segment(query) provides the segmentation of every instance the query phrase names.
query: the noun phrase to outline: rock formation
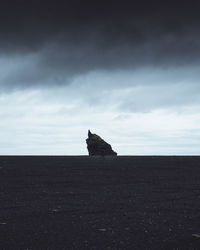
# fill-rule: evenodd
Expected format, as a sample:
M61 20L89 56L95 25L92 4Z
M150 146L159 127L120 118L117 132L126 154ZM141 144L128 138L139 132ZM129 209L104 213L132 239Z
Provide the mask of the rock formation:
M87 147L89 155L89 156L98 155L104 156L106 155L110 155L117 156L117 153L113 151L111 145L106 142L99 136L95 134L92 134L89 129L88 132L88 138L86 139Z

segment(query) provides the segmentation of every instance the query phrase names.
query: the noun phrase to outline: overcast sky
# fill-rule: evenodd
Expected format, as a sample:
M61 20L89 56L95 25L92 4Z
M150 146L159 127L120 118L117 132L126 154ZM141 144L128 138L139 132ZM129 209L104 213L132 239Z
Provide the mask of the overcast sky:
M115 151L120 155L195 155L200 153L200 24L199 7L196 2L176 0L170 3L166 1L82 1L61 1L2 0L0 12L0 155L7 155L87 155L87 150L85 141L88 129L97 134L110 143Z

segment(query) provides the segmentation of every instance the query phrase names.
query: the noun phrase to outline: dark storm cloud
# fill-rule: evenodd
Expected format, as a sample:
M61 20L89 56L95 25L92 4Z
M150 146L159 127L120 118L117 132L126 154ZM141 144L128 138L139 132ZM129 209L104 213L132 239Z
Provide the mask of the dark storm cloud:
M0 52L3 57L16 58L19 65L11 72L4 77L4 81L7 86L15 85L26 86L38 84L57 84L68 83L75 76L99 69L110 70L127 69L139 67L147 65L164 66L170 66L182 64L195 63L199 61L200 51L200 47L198 29L200 25L200 20L198 10L198 6L191 3L176 1L172 3L167 3L151 1L34 1L1 1L0 16ZM23 60L25 64L20 64Z

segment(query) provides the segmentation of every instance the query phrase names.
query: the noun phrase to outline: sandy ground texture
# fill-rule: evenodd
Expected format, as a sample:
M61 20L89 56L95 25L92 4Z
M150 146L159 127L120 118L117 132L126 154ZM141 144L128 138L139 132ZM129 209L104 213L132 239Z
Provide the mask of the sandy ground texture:
M200 157L146 157L56 157L38 157L7 157L1 156L0 162L0 249L78 249L129 249L133 250L158 249L181 249L200 249Z

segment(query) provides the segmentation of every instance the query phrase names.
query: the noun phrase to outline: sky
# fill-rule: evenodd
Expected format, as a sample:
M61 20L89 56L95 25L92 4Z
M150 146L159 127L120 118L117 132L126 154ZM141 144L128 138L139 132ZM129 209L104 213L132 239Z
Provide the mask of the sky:
M119 155L199 155L200 148L200 25L199 4L195 1L120 1L99 0L93 1L72 1L2 0L0 13L0 155L88 155L85 141L88 129L99 135L110 144Z

